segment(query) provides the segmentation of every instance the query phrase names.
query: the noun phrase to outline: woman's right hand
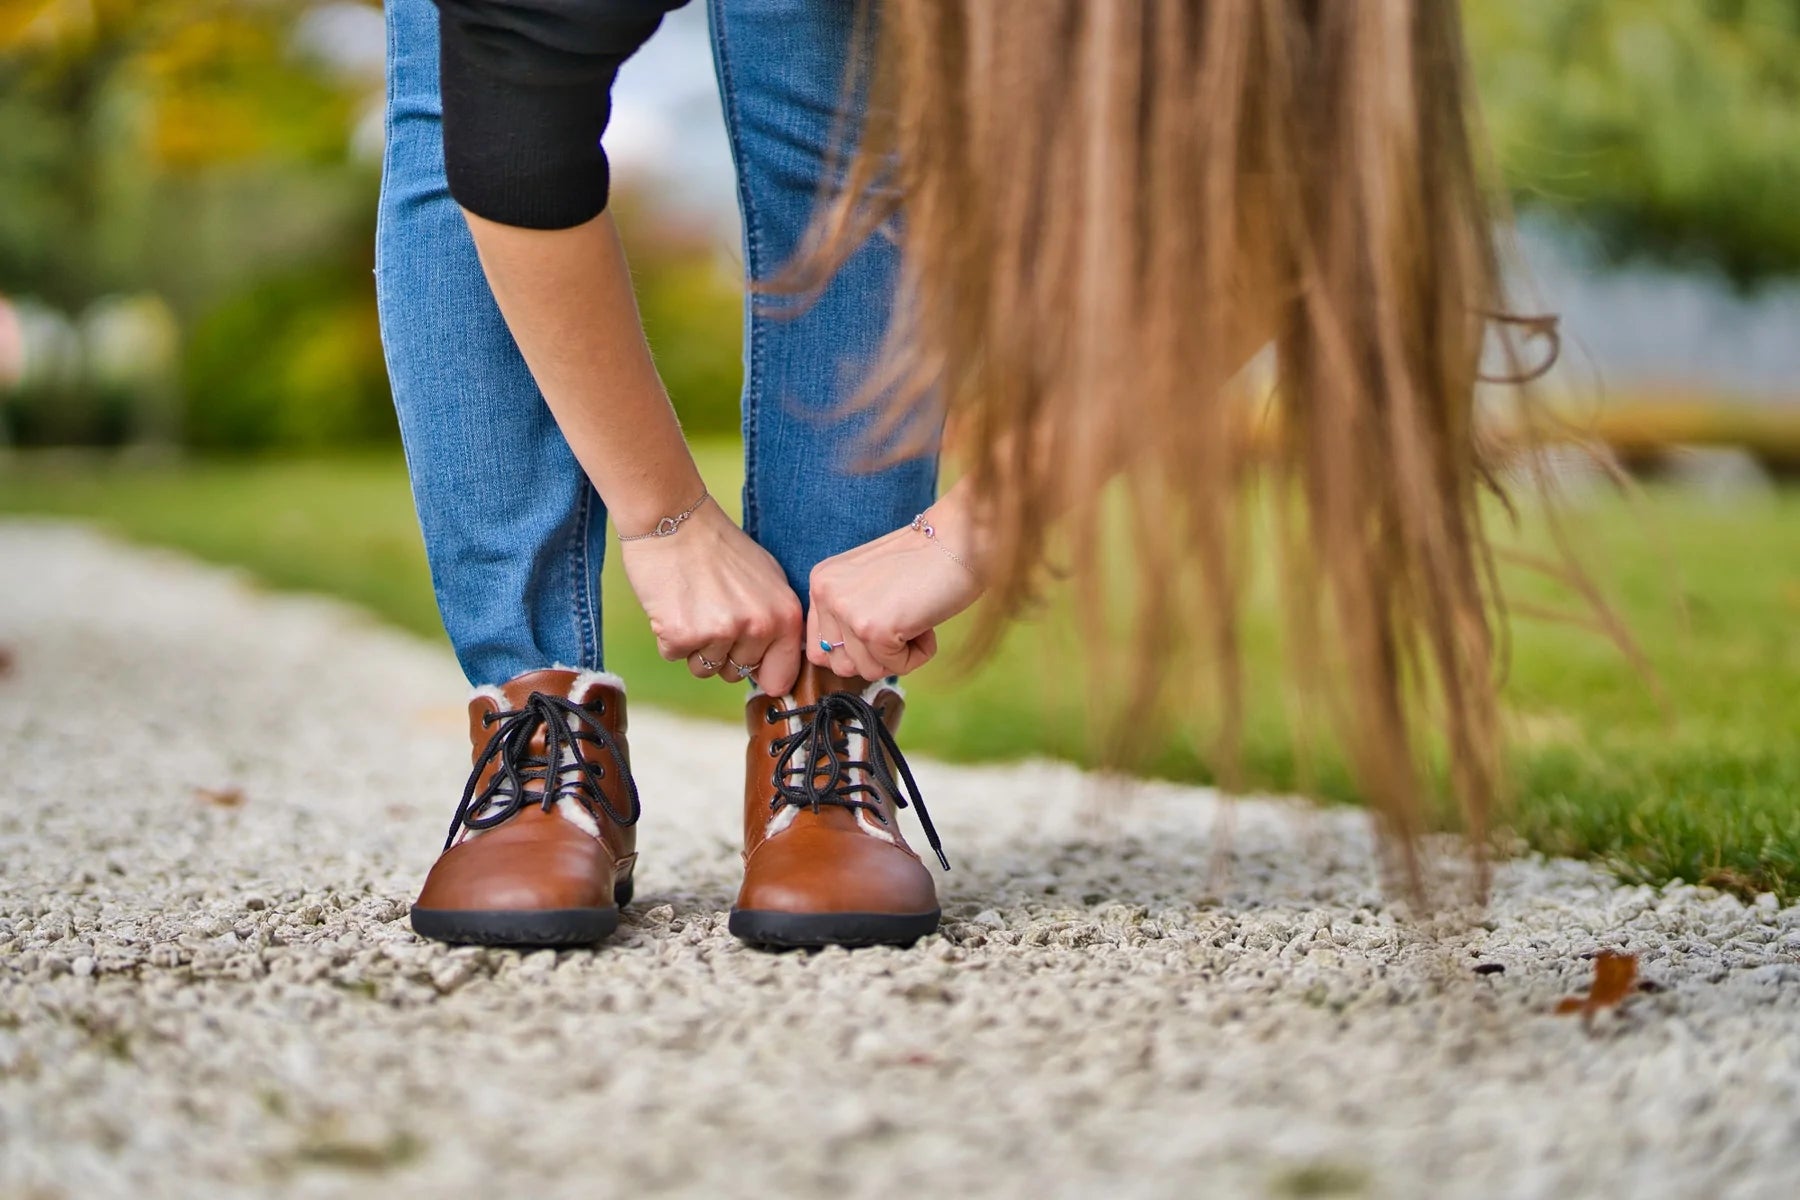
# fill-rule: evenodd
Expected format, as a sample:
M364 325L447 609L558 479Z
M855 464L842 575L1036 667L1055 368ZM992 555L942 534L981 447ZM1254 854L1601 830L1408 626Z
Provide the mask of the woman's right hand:
M788 694L797 682L802 655L803 617L800 603L774 558L740 529L710 498L672 535L621 543L625 573L649 620L661 656L670 662L685 658L693 675L704 678L724 670L728 679L738 676L728 661L750 669L762 690L773 695ZM702 659L718 665L708 668Z

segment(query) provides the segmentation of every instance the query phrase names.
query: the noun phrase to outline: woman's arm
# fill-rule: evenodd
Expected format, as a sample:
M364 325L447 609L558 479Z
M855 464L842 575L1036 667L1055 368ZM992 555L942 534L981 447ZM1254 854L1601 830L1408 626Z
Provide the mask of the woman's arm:
M622 536L652 530L661 517L687 509L704 489L645 342L623 249L609 212L568 230L514 228L466 213L487 279L512 333L562 431L603 499Z
M564 435L625 538L653 531L662 519L688 510L705 490L645 343L622 247L608 213L570 229L545 230L502 225L469 212L468 219L489 283L511 331ZM800 606L776 562L709 500L670 536L631 541L622 546L625 569L666 660L687 659L694 673L707 676L728 659L756 670L760 684L775 694L790 690L800 669Z

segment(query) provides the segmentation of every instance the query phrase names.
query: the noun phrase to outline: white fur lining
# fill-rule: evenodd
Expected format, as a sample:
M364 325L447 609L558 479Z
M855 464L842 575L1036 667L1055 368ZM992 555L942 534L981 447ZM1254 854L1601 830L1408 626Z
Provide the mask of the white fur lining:
M764 839L772 837L787 828L798 815L799 810L797 806L784 804L779 806L770 816L765 826ZM787 717L780 722L786 733L791 735L798 732L798 717ZM795 702L791 694L776 698L781 701L783 708L794 708ZM753 687L752 697L768 697L768 693L764 692L760 687Z
M896 840L891 832L871 820L867 810L857 809L856 814L857 823L867 833L891 844L897 845Z
M765 828L764 834L765 838L772 837L787 828L794 821L800 810L796 805L782 805L770 818Z
M578 671L567 693L569 699L574 700L589 688L596 684L606 685L623 693L625 689L625 681L618 675L602 670ZM571 670L574 668L559 667L554 669Z
M592 837L599 839L601 834L595 819L574 796L564 795L558 799L555 806L556 812Z
M857 823L867 833L891 844L897 844L892 833L871 819L868 810L859 808L855 810ZM846 736L846 757L852 760L866 760L868 738L865 733L851 733Z
M627 685L622 677L604 670L585 670L561 664L557 664L545 669L574 672L574 677L566 693L566 697L573 700L595 684L603 684L624 693ZM489 698L504 707L507 701L501 685L487 684L474 687L470 694L470 701L480 698Z

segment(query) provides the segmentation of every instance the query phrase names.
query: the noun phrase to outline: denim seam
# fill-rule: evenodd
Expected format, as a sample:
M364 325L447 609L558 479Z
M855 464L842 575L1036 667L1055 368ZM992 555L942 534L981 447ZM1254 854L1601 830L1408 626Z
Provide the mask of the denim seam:
M732 73L723 0L710 0L714 35L715 62L722 95L723 114L734 163L739 204L744 227L747 283L752 284L760 277L760 239L753 192L746 178L744 150L740 134L737 92ZM744 482L742 492L743 528L755 540L761 523L757 485L758 418L760 411L763 371L761 338L755 335L758 319L752 287L746 286L744 300L745 377L741 402L741 426L744 462Z
M395 99L398 89L395 82L398 66L397 43L394 18L384 11L385 62L384 84L385 98L383 117L383 168L380 174L377 201L377 226L374 252L373 273L379 287L384 257L382 250L382 229L390 200L390 173L388 159L394 144L395 122Z
M596 621L592 611L593 601L589 569L588 548L590 531L592 486L584 477L578 489L578 497L571 535L575 542L569 560L575 615L575 626L580 657L580 666L584 669L597 669L599 655L595 630Z

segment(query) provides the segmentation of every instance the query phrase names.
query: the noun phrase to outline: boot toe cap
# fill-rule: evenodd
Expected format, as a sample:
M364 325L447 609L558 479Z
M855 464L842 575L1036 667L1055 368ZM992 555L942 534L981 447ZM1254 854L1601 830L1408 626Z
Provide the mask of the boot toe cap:
M744 881L735 906L738 910L790 913L922 914L936 912L938 905L932 873L911 852L866 834L820 829L795 829L763 841L746 861Z
M610 908L614 905L612 873L603 850L589 838L586 845L574 842L525 845L501 841L491 835L468 839L443 854L428 875L415 906L425 910L512 912Z

